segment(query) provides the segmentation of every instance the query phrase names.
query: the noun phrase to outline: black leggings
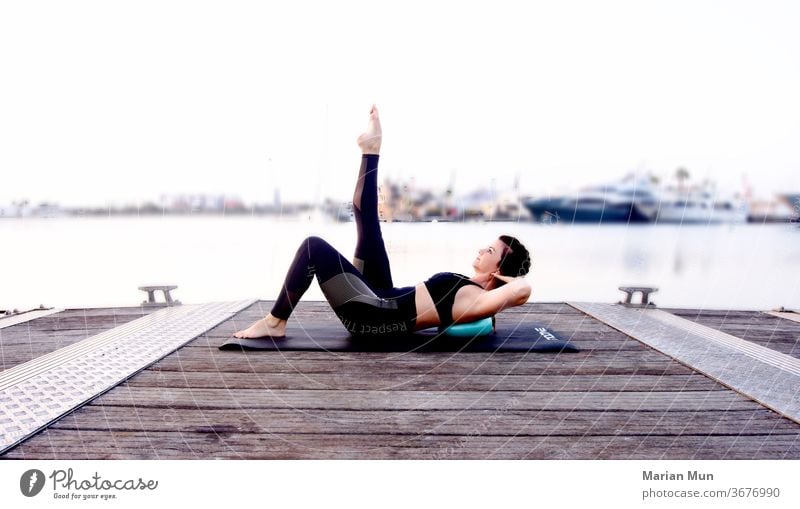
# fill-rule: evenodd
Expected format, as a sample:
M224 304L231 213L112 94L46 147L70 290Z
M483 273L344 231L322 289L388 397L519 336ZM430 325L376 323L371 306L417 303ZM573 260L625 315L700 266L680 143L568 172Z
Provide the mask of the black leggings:
M413 332L416 321L415 286L397 288L393 286L390 266L380 228L378 213L377 175L378 155L363 155L353 199L353 208L358 235L353 264L349 262L343 255L322 238L313 236L302 241L287 274L282 288L270 314L278 318L288 319L301 297L309 287L315 274L325 297L349 332L355 335L393 335Z

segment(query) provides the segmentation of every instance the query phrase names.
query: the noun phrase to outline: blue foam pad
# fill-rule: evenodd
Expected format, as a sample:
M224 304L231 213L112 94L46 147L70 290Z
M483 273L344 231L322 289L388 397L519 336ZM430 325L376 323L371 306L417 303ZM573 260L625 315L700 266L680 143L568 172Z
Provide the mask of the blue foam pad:
M493 331L493 322L491 316L483 319L472 322L452 325L443 330L440 328L440 333L451 336L462 337L473 337L487 335L491 334Z

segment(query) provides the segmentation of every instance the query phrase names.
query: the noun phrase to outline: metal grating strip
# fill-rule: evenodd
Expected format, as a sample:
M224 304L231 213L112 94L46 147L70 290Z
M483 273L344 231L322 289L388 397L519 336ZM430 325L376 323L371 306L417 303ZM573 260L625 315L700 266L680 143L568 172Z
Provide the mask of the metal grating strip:
M247 301L186 305L165 308L135 320L0 373L0 454L42 429L59 418L119 384L255 302Z
M794 312L780 312L770 311L766 313L776 317L785 319L800 323L800 313Z
M27 322L39 318L57 313L63 311L63 309L58 309L55 308L51 309L30 311L13 316L2 318L0 318L0 329Z
M618 305L576 302L569 302L570 305L583 312L710 377L794 421L800 423L800 360L706 326L701 325L657 309L635 309Z

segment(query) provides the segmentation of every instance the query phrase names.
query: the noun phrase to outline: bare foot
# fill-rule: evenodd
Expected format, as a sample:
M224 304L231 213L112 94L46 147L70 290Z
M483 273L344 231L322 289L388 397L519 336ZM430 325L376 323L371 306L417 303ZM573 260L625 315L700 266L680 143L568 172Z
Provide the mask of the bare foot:
M361 149L363 154L379 154L381 144L382 132L377 108L374 104L370 111L369 119L367 129L358 137L357 141L358 145Z
M266 317L255 322L248 328L234 333L234 337L239 338L256 338L269 337L275 339L281 339L285 338L286 320L281 320L275 317L270 314Z

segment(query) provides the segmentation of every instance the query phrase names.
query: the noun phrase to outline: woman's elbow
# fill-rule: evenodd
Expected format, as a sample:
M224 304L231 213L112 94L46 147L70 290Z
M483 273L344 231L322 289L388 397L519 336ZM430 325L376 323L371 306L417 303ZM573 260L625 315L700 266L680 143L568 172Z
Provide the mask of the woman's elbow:
M531 294L531 287L528 283L523 280L524 283L519 290L516 302L516 305L521 305L526 304Z

